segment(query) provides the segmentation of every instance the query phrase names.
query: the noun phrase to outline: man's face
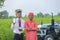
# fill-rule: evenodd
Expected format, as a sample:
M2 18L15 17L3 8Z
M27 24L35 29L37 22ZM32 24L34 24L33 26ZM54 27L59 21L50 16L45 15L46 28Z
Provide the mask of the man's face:
M21 18L22 14L21 12L17 13L16 12L16 16L19 18Z
M34 16L28 16L30 20L33 20Z

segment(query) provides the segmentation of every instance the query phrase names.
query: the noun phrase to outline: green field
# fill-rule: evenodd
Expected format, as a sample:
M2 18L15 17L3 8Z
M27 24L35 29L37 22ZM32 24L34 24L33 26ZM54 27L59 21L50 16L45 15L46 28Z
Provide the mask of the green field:
M11 21L13 20L9 19L0 19L0 40L13 40L13 38L14 34L12 29L11 28ZM35 19L37 23L40 24L40 21L43 20L44 24L51 23L51 17L47 17L45 18L34 18L34 21ZM54 17L55 21L58 21L56 22L60 23L60 17ZM25 20L27 20L27 18L22 18Z

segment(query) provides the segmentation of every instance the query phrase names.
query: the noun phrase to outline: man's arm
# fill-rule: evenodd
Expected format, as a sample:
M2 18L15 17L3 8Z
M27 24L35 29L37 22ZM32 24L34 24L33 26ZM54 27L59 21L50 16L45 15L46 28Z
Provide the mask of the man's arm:
M11 28L14 29L15 23L15 19L12 20Z
M27 22L25 22L25 30L30 31L30 27L29 29Z
M33 31L37 31L37 23L35 21L34 27L32 29Z
M26 21L22 20L23 24L22 25L22 29L24 32L24 28L25 22Z

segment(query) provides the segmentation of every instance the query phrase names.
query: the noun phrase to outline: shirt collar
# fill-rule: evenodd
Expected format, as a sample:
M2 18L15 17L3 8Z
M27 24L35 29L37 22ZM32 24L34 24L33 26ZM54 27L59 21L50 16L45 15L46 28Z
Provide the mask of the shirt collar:
M20 18L15 18L18 20ZM22 19L21 17L20 19Z

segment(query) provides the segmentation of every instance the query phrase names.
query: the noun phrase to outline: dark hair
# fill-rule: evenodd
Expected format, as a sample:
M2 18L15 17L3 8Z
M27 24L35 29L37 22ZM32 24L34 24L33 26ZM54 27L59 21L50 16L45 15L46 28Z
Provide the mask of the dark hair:
M19 13L23 11L20 9L15 10L16 13Z

